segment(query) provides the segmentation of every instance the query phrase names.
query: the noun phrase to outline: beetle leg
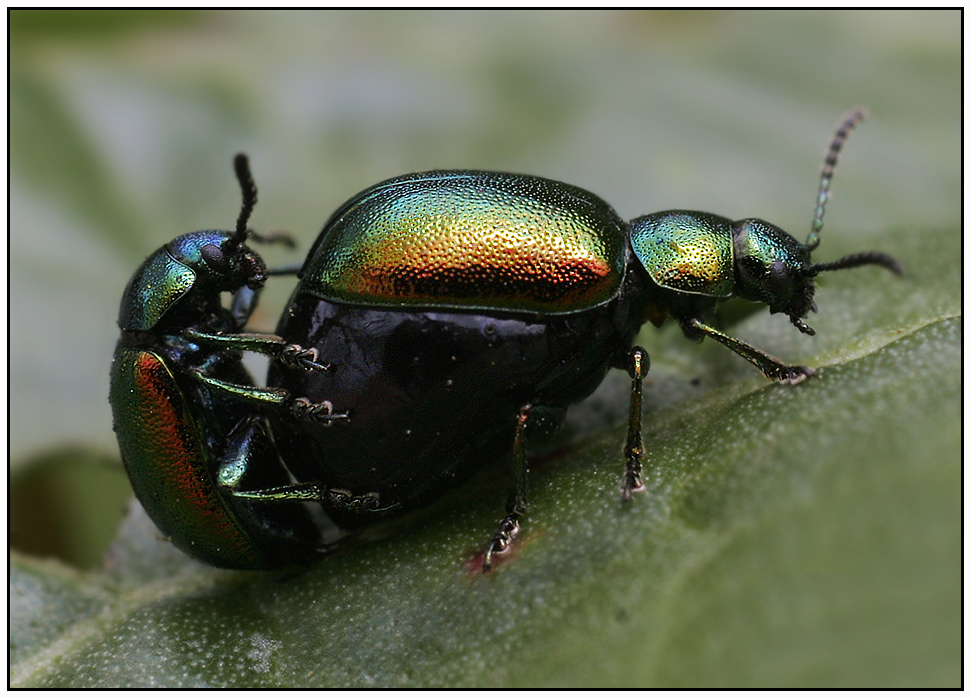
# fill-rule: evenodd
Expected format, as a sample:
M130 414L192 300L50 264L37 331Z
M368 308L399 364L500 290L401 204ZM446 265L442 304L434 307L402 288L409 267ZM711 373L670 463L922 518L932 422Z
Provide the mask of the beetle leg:
M333 370L333 364L329 363L320 363L317 349L313 347L307 348L294 344L286 344L275 358L286 367L300 369L307 371L314 370L329 371Z
M236 427L229 438L217 476L217 481L220 486L229 490L234 497L269 502L293 501L326 503L344 510L365 513L385 513L401 507L399 502L384 503L376 492L355 495L345 489L328 487L318 482L306 482L249 490L238 489L253 462L258 462L263 468L268 457L275 458L275 449L265 421L260 418L249 418Z
M252 289L247 286L244 286L234 293L230 305L230 311L236 324L236 328L241 329L247 324L254 311L259 299L259 290Z
M301 483L257 490L239 491L232 491L233 496L241 498L258 500L266 502L271 501L276 502L289 501L320 502L324 496L325 489L317 483Z
M527 509L526 486L528 474L528 463L526 455L525 431L532 405L526 404L520 409L516 427L513 451L514 463L517 469L516 485L507 505L507 515L501 520L498 528L487 550L483 560L483 572L491 571L493 564L493 558L506 552L519 530L519 521Z
M326 401L316 403L302 397L293 398L287 390L280 388L260 387L228 382L205 375L202 371L195 369L188 373L211 389L221 391L249 404L259 407L281 409L285 409L296 418L310 421L323 422L329 425L349 418L348 413L334 413L332 402Z
M335 487L326 487L321 494L321 501L326 505L325 510L329 507L343 511L361 514L383 514L397 509L401 506L400 502L392 501L383 501L379 492L369 492L356 495L347 489Z
M242 329L249 321L257 305L262 288L254 289L247 286L243 286L233 294L229 309L237 328ZM299 263L285 265L271 269L265 270L264 275L269 276L285 276L298 274L303 264ZM279 233L281 237L267 238L260 241L271 242L281 241L285 239L289 240L288 246L294 246L292 238L283 233ZM256 234L251 233L251 238Z
M256 333L218 334L205 333L190 329L185 331L184 336L192 341L209 345L219 349L235 351L245 351L263 354L279 361L287 367L308 370L330 371L334 366L330 363L319 363L317 350L313 348L306 349L297 344L288 344L283 338L276 335Z
M277 460L267 424L264 419L251 417L241 422L230 434L216 478L218 485L231 491L234 496L265 501L319 501L324 490L323 486L317 483L291 484L255 490L238 490L251 467L255 464L261 468L265 468L269 459Z
M624 449L626 461L622 500L631 501L632 493L645 490L642 475L642 461L644 453L644 446L642 438L642 390L643 380L650 368L650 359L643 347L635 346L630 350L628 371L632 379L627 438Z
M333 404L327 400L320 402L312 402L307 398L299 397L293 399L289 405L289 409L292 415L299 419L311 421L324 422L326 426L330 426L338 421L349 419L349 413L335 413L333 410Z
M682 322L682 327L689 338L700 337L701 333L717 341L741 356L757 367L767 378L783 383L796 384L813 375L813 371L809 367L798 365L788 365L749 344L721 332L693 318Z

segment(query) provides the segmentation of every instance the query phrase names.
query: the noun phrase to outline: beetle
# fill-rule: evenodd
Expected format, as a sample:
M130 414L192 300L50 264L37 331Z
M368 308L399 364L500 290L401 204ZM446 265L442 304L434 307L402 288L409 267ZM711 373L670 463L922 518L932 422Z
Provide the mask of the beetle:
M334 372L303 372L272 360L267 384L332 403L349 417L341 428L271 416L279 451L298 479L319 483L324 511L342 528L353 530L419 508L496 456L512 451L516 480L503 517L483 556L483 570L489 570L515 537L527 505L527 433L558 427L568 406L590 395L611 368L625 368L632 378L622 495L626 501L643 488L642 383L649 370L648 353L632 343L644 321L658 325L671 316L690 340L713 339L750 361L770 380L796 385L814 373L807 367L785 363L705 322L718 303L736 296L768 305L770 313L784 313L803 334L815 333L804 319L814 305L815 277L822 272L874 264L902 274L898 261L881 252L861 252L827 263L811 264L810 253L817 247L832 176L845 138L866 114L858 108L843 119L825 157L811 234L804 245L773 224L753 218L736 221L700 211L668 210L624 222L604 200L580 188L539 177L482 171L430 171L391 178L352 197L329 218L309 254L276 332L288 342L313 348L335 366Z
M244 197L235 231L204 230L179 236L149 256L131 278L122 297L118 322L121 332L111 367L110 401L118 444L135 493L154 523L175 545L193 557L216 566L239 569L272 568L311 557L321 544L319 530L301 501L318 499L317 490L293 484L277 453L265 417L271 413L323 425L346 419L326 401L314 402L279 388L258 388L241 363L242 352L258 352L298 371L323 372L330 367L318 361L316 350L285 342L280 336L241 332L253 311L268 272L262 259L245 244L248 238L265 242L288 242L287 236L260 237L246 228L256 200L256 191L245 156L239 154L233 163ZM222 292L235 293L230 309L221 305Z

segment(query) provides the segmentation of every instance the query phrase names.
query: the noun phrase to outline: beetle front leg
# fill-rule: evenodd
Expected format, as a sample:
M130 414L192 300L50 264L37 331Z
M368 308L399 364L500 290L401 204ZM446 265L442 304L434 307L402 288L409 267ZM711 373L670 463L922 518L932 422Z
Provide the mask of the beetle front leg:
M688 338L699 339L703 336L707 336L727 347L753 364L769 379L782 383L797 384L813 375L813 371L809 367L798 365L788 365L749 344L706 325L696 319L692 318L682 322L682 328Z

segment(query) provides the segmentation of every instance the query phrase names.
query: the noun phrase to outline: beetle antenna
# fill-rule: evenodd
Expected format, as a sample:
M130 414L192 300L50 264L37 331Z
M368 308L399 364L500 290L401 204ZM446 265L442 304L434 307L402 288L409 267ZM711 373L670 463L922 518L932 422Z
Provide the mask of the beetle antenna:
M833 175L844 143L849 134L868 114L864 108L856 108L845 116L832 141L824 161L811 231L805 245L810 251L819 246L820 238L819 234L823 225L823 217Z
M247 224L257 201L257 190L250 170L247 156L243 153L238 153L234 159L234 168L236 176L242 190L242 207L238 218L234 237L241 243L247 236Z
M795 327L801 332L810 336L815 336L815 329L809 326L806 322L800 318L794 316L790 316L790 320Z
M861 252L848 255L832 262L815 264L810 269L814 275L820 272L851 268L867 265L879 265L898 275L903 275L903 268L896 259L884 253L871 251L872 252Z

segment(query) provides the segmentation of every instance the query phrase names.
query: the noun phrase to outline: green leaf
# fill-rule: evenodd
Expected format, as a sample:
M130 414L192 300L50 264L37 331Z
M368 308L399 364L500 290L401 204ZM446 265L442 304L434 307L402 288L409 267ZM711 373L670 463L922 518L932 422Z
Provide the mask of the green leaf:
M644 329L639 341L652 355L644 408L648 489L627 506L618 501L629 379L616 371L590 400L571 409L567 427L553 444L535 444L529 510L513 552L492 575L479 575L474 565L501 515L508 479L502 462L425 511L360 537L309 568L278 574L217 571L188 559L164 540L135 503L101 564L88 572L13 551L10 568L10 683L15 687L146 686L958 686L961 681L961 305L960 13L712 13L412 14L185 13L160 26L153 15L28 15L20 25L16 9L11 20L11 511L59 512L58 530L85 533L91 511L115 512L128 495L109 483L123 477L105 400L118 297L143 256L180 232L233 223L239 205L229 158L248 149L261 194L253 225L294 231L307 248L327 215L352 193L401 172L451 166L520 171L566 180L601 194L626 217L684 206L734 217L761 216L799 235L808 232L820 156L841 112L859 103L872 111L844 152L816 259L823 262L866 248L892 253L905 265L902 279L874 267L822 275L812 339L766 311L735 313L731 333L783 359L819 369L800 386L769 385L749 365L713 342L689 343L674 326ZM49 509L22 497L22 482L73 467ZM257 325L271 329L290 289L279 283L262 299Z
M135 686L768 685L954 685L960 681L960 432L958 387L960 319L931 322L858 359L822 368L811 382L793 389L770 385L724 389L661 414L647 434L654 473L649 491L628 508L617 502L619 429L543 469L533 481L532 509L514 558L486 577L468 569L471 552L484 543L500 500L493 488L489 503L468 490L410 529L334 556L291 577L218 572L188 563L170 573L159 567L137 584L108 585L105 574L51 589L45 571L16 561L12 571L12 608L34 610L11 624L14 686ZM171 555L162 543L140 540L138 548ZM134 563L121 556L113 563L121 568Z
M503 492L484 477L381 538L351 547L293 575L219 572L187 561L136 517L116 549L109 569L51 589L43 568L14 559L11 607L35 610L11 624L14 655L13 684L36 686L179 686L954 685L960 681L960 393L959 389L961 318L954 310L916 320L914 308L897 308L908 321L870 327L820 362L816 377L798 386L771 385L751 375L646 416L650 490L628 507L618 501L622 428L613 428L565 456L545 461L532 478L531 509L513 557L485 577L469 567L493 527ZM921 286L923 266L902 281L874 273L859 303ZM50 608L78 606L69 622ZM854 317L820 292L837 317ZM819 325L835 335L843 329L821 315ZM667 379L657 379L650 389L665 393Z

